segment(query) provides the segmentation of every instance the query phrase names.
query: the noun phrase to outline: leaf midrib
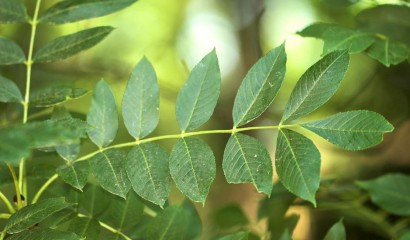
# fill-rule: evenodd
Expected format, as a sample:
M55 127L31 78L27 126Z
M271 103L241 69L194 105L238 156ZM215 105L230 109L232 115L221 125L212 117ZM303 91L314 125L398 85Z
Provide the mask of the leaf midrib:
M187 144L184 138L180 139L183 141L186 152L189 158L189 162L192 169L192 171L194 175L195 183L197 185L195 185L199 194L201 195L200 193L199 184L197 178L196 172L193 165L192 161L192 157ZM202 196L201 197L202 199Z
M117 183L118 187L121 192L122 197L123 196L125 195L124 192L123 185L122 187L121 181L118 180L120 179L116 173L114 168L112 164L111 163L110 159L108 157L105 152L102 152L102 153L104 157L108 163L108 164L111 169Z
M170 228L177 214L177 213L175 210L171 216L170 220L165 228L165 232L164 230L160 237L160 240L163 240L166 235L166 234Z
M258 187L252 172L247 161L247 160L244 150L243 152L243 148L236 134L233 135L233 136L238 145L244 160L246 166L248 170L252 180L252 182L255 186L258 191L259 192L260 192L259 187Z
M138 145L141 154L142 154L144 161L145 164L149 175L149 180L150 178L151 183L153 186L156 197L156 200L161 200L162 202L162 198L160 198L157 190L157 187L152 176L151 170L148 163L146 155L142 148L139 146Z

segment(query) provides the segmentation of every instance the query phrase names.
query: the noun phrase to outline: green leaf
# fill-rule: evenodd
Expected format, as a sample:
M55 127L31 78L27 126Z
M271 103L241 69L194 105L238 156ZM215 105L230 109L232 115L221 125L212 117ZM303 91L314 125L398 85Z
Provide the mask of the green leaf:
M401 235L399 239L397 240L410 240L410 230L408 230L402 234Z
M61 1L56 4L50 8L40 17L39 22L53 24L61 24L73 22L104 16L118 11L129 6L138 0L71 0L69 1Z
M349 62L349 55L347 51L337 51L328 54L312 66L305 72L297 83L290 96L281 121L282 123L302 117L310 113L315 110L326 102L331 98L338 88L342 79L343 79L347 70Z
M0 129L0 162L5 163L18 164L22 158L26 158L30 156L31 152L30 140L25 133L25 132L15 128L9 129Z
M223 207L215 211L215 213L213 217L214 224L218 226L219 228L223 229L228 230L236 226L240 227L249 224L249 221L245 214L241 208L238 204L230 204L228 205Z
M315 206L316 206L315 194L319 187L320 181L320 154L313 142L304 136L290 130L284 129L280 129L278 136L276 150L276 162L275 160L276 169L279 179L288 190L297 196L310 202Z
M110 149L93 156L90 160L91 170L97 181L101 186L104 189L111 193L119 196L125 199L130 188L130 183L127 177L126 172L126 154L124 151L117 149Z
M194 204L190 201L186 199L182 204L181 206L182 206L188 219L187 229L184 235L183 240L187 240L198 239L198 238L201 234L202 229L202 225L200 217L198 213Z
M405 175L396 173L398 174L387 174L378 178L372 180L366 181L359 181L358 185L369 192L372 202L379 206L390 213L401 216L410 216L410 176Z
M81 191L86 184L88 179L88 176L90 172L90 166L88 161L81 161L70 164L59 166L56 171L63 181L69 184L73 187Z
M217 56L215 50L206 55L192 70L187 80L178 94L176 102L176 115L179 126L182 131L188 131L196 129L208 121L212 114L216 105L220 92L220 86L221 78Z
M297 32L297 34L303 37L310 37L319 38L323 38L324 33L329 29L335 26L337 26L333 24L320 22L316 22L318 23L314 23L308 26L302 30Z
M101 229L100 225L98 221L92 218L86 217L77 217L71 221L69 227L68 226L68 231L72 232L78 235L82 239L93 240L97 240L99 239L100 229Z
M341 219L331 227L327 233L324 238L324 240L344 240L346 239L346 235L345 228L343 224L343 220Z
M12 215L8 220L5 229L7 229L7 233L12 234L20 232L26 230L32 226L39 223L43 220L54 213L66 208L70 207L72 204L66 202L62 196L61 198L54 198L46 199L37 203L25 206Z
M341 50L348 49L350 53L354 54L355 53L359 53L365 50L376 41L376 37L372 34L364 32L359 31L355 31L344 27L335 26L328 29L324 32L323 36L324 42L323 53L324 55L336 50Z
M216 175L215 157L214 156L211 148L203 141L196 138L191 137L187 138L182 138L177 141L173 148L170 156L169 165L171 175L180 191L193 201L200 202L204 205L210 187Z
M107 209L109 208L109 205L113 196L109 193L105 191L100 187L94 184L89 184L84 187L82 194L79 191L73 190L73 197L76 197L70 201L78 202L78 207L82 213L84 213L90 217L92 217L96 219L100 219L103 215L107 213Z
M12 81L0 75L0 102L5 102L5 103L9 102L20 103L24 101L20 91L16 84Z
M41 222L41 228L50 228L54 229L70 221L75 218L78 214L79 213L75 212L73 208L68 208L64 209L51 215L45 219Z
M280 46L273 49L260 59L258 61L249 71L245 77L239 89L234 102L233 111L233 115L234 125L237 127L245 124L260 116L270 105L276 96L282 84L286 70L286 60L287 60L284 43Z
M14 234L7 238L7 240L51 240L49 239L58 240L82 240L82 238L81 238L75 234L70 232L65 232L52 229L36 228L38 229L24 231L17 234Z
M27 22L28 20L27 12L24 3L20 0L0 0L0 23L10 23L23 22Z
M30 105L37 107L49 107L57 105L66 102L70 100L79 98L87 94L89 91L85 89L80 88L60 87L56 88L51 86L50 88L46 88L38 91L34 91L30 96Z
M24 53L22 49L14 42L8 39L1 37L0 38L0 65L4 65L21 64L25 62L26 58Z
M73 56L94 46L104 39L114 29L111 27L103 26L101 27L96 27L60 37L57 38L48 43L36 52L34 56L34 62L51 62L65 59Z
M243 231L239 231L241 232L238 232L226 235L217 239L218 240L248 240L249 232Z
M271 194L273 184L272 179L272 162L268 152L263 144L261 143L255 138L239 133L235 133L230 138L225 149L223 159L223 170L226 178L229 183L252 183L256 188L258 192L262 192L268 195Z
M88 134L90 138L97 146L102 147L109 145L115 137L118 129L118 115L115 102L114 96L108 84L104 80L100 80L97 84L94 92L93 97L89 111L87 115L87 122L94 128L90 130L89 129Z
M410 51L409 47L402 43L384 37L381 39L377 39L375 43L367 50L368 55L373 58L377 60L383 64L387 67L391 65L396 65L406 60L409 55Z
M310 130L334 144L348 150L359 150L368 148L379 144L383 138L383 133L393 131L394 127L379 114L374 112L360 110L352 111L339 113L327 118L302 124L302 126Z
M144 206L137 196L133 191L130 191L125 200L121 198L115 197L111 200L109 211L109 218L113 225L116 229L120 229L121 231L133 229L143 218Z
M171 183L171 178L170 180L168 157L167 153L163 148L156 144L152 143L146 143L144 144L138 145L131 149L128 155L127 172L128 177L135 192L141 197L162 207L167 199L170 191Z
M159 119L159 104L160 100L159 93L159 88L155 71L150 62L144 57L133 70L125 91L122 102L122 112L125 125L128 131L134 138L139 139L144 137L151 133L157 126Z

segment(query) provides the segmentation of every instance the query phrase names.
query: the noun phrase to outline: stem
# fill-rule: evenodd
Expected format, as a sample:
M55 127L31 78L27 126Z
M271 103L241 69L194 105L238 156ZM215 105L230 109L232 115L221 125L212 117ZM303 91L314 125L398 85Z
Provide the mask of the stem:
M23 206L21 197L21 193L19 187L19 183L15 172L13 167L9 164L7 164L7 165L12 176L15 187L16 192L17 204L17 209L21 209Z
M146 206L144 208L144 213L149 216L154 217L158 216L157 215L157 213L152 209Z
M11 215L12 214L5 213L1 213L0 215L0 219L9 219Z
M6 235L6 229L5 229L1 232L0 239L1 240L3 240Z
M51 178L44 183L44 184L39 190L34 197L32 201L32 204L36 203L41 196L42 194L48 187L53 182L58 178L58 175L56 174L54 174Z
M98 221L100 225L101 226L110 231L121 236L125 239L128 240L132 240L132 239L123 233L121 231L114 228L103 222L99 221ZM89 218L91 217L82 214L78 214L79 217L85 217Z
M15 210L11 203L1 191L0 194L0 200L1 198L6 205L10 213L14 213L15 211Z

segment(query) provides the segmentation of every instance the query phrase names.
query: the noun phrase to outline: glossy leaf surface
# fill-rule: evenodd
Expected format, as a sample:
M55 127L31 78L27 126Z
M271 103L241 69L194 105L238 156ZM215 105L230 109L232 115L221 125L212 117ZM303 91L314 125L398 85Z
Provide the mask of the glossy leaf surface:
M271 193L273 184L272 179L272 162L268 152L263 144L262 144L255 138L239 133L235 133L230 138L225 149L223 159L223 170L228 183L252 183L256 188L258 192L262 192L268 195Z
M104 80L100 80L97 84L94 91L93 97L89 111L87 115L87 122L93 128L88 131L88 135L90 138L97 146L102 147L109 145L114 139L117 133L118 127L118 115L115 102L114 96L108 84Z
M320 154L313 142L302 135L293 131L285 129L280 129L278 136L276 150L276 159L275 164L277 173L282 184L291 192L297 196L310 202L315 206L316 206L315 194L319 187L320 181L320 162L321 164Z
M0 102L10 102L19 103L23 102L23 98L19 89L16 84L12 81L0 75Z
M280 46L273 49L260 59L258 61L249 71L245 77L238 91L233 108L233 118L235 126L241 126L251 121L261 115L270 105L276 96L282 84L286 70L286 56L284 43Z
M171 175L175 182L179 190L193 201L204 204L209 191L210 186L215 178L216 170L215 158L211 148L202 140L190 137L188 138L180 138L173 147L170 157L169 167Z
M217 56L215 50L213 50L200 61L192 70L187 80L181 89L177 97L176 104L176 117L181 130L186 131L194 130L202 125L211 117L217 102L220 92L220 86L221 78Z
M144 137L151 133L157 126L159 119L159 104L160 100L159 93L159 88L155 71L150 62L144 57L133 70L124 93L122 104L122 113L125 125L128 131L134 138L139 139Z
M65 59L73 56L96 45L97 44L110 34L113 29L112 27L102 26L80 31L75 33L56 38L48 43L37 51L34 56L34 62L51 62Z
M12 23L23 22L27 22L28 18L26 8L22 0L0 0L0 23Z
M297 83L291 94L284 112L281 122L286 122L300 118L312 112L329 100L337 90L341 81L344 77L348 67L349 61L349 55L347 51L337 51L329 54L324 57L312 66L305 72Z
M156 144L152 143L146 143L133 147L128 154L127 173L128 177L135 192L140 196L145 199L158 205L163 206L169 195L171 184L171 180L169 172L168 154L163 148Z
M358 150L365 149L378 144L383 140L383 133L393 131L394 127L379 114L374 112L360 110L352 111L339 113L327 118L302 124L302 126L310 130L324 138L330 142L338 146L348 150Z
M1 37L0 38L0 65L4 65L21 64L25 62L26 58L24 53L22 49L14 42L8 39Z

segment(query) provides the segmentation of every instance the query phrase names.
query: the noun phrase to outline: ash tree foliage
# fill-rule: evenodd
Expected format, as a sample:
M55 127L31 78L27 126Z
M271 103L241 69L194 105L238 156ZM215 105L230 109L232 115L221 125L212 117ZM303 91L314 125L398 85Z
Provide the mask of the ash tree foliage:
M365 51L385 65L396 64L408 58L408 49L398 42L382 36L326 24L314 24L298 34L325 39L324 56L302 75L291 93L279 124L267 126L253 126L245 125L260 117L269 108L279 91L285 78L287 57L284 43L270 51L251 68L243 80L235 97L232 114L233 124L232 129L196 131L211 118L220 94L221 77L216 50L211 51L192 70L176 99L176 116L181 132L171 135L151 136L159 121L159 87L155 71L148 58L142 58L131 72L119 110L115 103L115 98L108 83L102 79L95 86L86 120L73 117L63 104L88 94L87 89L64 87L47 87L36 92L30 93L32 65L66 59L92 47L102 41L114 30L108 26L95 27L59 37L34 50L37 24L61 25L110 14L133 4L137 0L72 0L60 1L40 14L41 0L37 0L33 16L28 16L26 8L21 0L0 0L0 24L25 23L31 25L31 36L27 53L16 43L9 39L0 38L0 65L25 64L27 69L26 89L23 94L13 80L0 75L0 102L19 105L23 107L21 124L11 123L0 129L0 160L2 172L9 171L15 188L16 205L11 204L9 199L0 191L0 197L9 212L0 214L3 228L0 239L98 239L103 234L113 239L193 239L201 234L201 222L192 202L205 204L211 186L216 176L216 163L213 149L199 136L207 134L230 134L225 148L221 167L228 183L252 183L257 191L275 199L275 191L282 189L292 196L292 202L296 197L317 206L316 196L320 183L321 155L314 142L302 133L307 129L341 148L349 150L367 149L380 143L384 133L393 131L393 126L380 114L365 110L349 111L307 122L302 119L322 106L335 94L348 69L350 54ZM408 191L409 177L402 175L389 175L375 180L359 182L358 186L368 191L373 202L390 213L409 216L409 198L405 196L398 196L395 192ZM30 159L39 150L53 152L62 159L40 188L29 189L36 193L32 199L28 198ZM276 153L272 156L261 141L247 134L249 130L277 129ZM58 178L73 188L55 198L42 198L43 193L52 188ZM28 121L29 108L53 108L49 121ZM167 201L172 183L188 198L181 205L169 206ZM111 145L122 123L135 141ZM340 220L329 231L325 239L345 239L344 224ZM98 147L96 151L80 156L81 140L87 138ZM247 239L251 232L241 231L224 236L219 239ZM167 152L159 143L168 139L177 139L171 152ZM273 160L281 186L273 185ZM280 239L290 239L292 228L287 226ZM296 224L298 218L289 218L287 222ZM123 117L123 122L119 122L119 111ZM89 182L91 175L94 183Z

